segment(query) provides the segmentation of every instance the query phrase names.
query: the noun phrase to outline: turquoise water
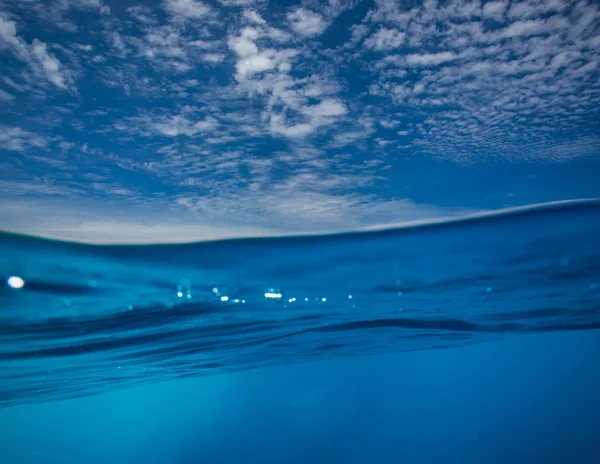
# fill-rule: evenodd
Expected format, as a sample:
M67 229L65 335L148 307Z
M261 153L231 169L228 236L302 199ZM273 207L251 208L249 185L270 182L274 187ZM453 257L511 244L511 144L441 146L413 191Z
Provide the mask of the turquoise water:
M94 246L7 234L0 235L0 274L4 281L18 275L24 287L0 286L0 457L2 462L258 462L532 462L599 462L600 448L593 437L600 424L599 376L600 282L600 202L569 203L474 219L372 232L335 235L233 240L176 245Z

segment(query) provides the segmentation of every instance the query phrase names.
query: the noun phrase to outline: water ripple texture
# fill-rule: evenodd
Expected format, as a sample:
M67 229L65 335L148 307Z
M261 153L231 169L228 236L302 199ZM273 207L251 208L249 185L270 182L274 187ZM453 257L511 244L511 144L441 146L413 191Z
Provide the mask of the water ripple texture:
M468 219L386 230L332 235L245 239L168 245L85 245L0 232L0 407L95 394L128 385L333 357L454 347L527 333L600 328L600 201L581 201Z

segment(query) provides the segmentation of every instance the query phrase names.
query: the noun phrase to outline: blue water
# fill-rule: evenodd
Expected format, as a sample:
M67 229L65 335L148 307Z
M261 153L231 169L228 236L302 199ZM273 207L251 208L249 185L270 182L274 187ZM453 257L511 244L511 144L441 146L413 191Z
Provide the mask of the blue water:
M59 462L224 462L317 462L600 462L600 448L595 431L600 430L600 225L600 202L590 201L563 204L480 218L374 232L335 235L233 240L175 245L119 246L84 245L3 233L0 237L0 277L22 277L24 288L0 287L0 457L0 463Z

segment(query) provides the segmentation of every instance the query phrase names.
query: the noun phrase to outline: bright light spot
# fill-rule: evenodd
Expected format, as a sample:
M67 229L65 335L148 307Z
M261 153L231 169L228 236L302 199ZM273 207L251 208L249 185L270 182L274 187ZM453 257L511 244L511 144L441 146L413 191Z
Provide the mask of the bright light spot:
M23 279L17 276L10 276L6 281L8 285L12 288L18 289L23 287L25 283Z
M242 303L245 303L247 301L243 300L242 299Z
M213 293L216 293L214 294L218 293L218 288L215 287L212 289Z
M303 300L308 301L309 299L307 297Z
M227 296L221 296L221 301L225 301L224 302L229 300L229 297Z
M180 291L178 291L177 294L177 296L181 298L183 295L184 294Z
M192 297L191 293L187 293L187 298L189 299L193 298Z
M265 298L279 299L283 296L282 295L281 293L271 292L267 292L264 294Z
M322 299L322 302L326 302L327 300L324 296Z
M352 299L354 297L352 295L348 295L348 299Z
M233 300L234 303L239 303L240 301L240 300L236 298L236 299Z

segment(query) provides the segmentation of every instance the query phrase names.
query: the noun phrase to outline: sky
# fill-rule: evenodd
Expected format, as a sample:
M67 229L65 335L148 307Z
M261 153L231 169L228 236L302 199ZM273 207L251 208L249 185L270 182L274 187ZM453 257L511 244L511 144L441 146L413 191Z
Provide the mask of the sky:
M145 242L346 230L575 198L600 197L600 11L598 2L555 0L501 1L363 1L165 0L161 1L61 0L0 0L0 229L91 242Z

